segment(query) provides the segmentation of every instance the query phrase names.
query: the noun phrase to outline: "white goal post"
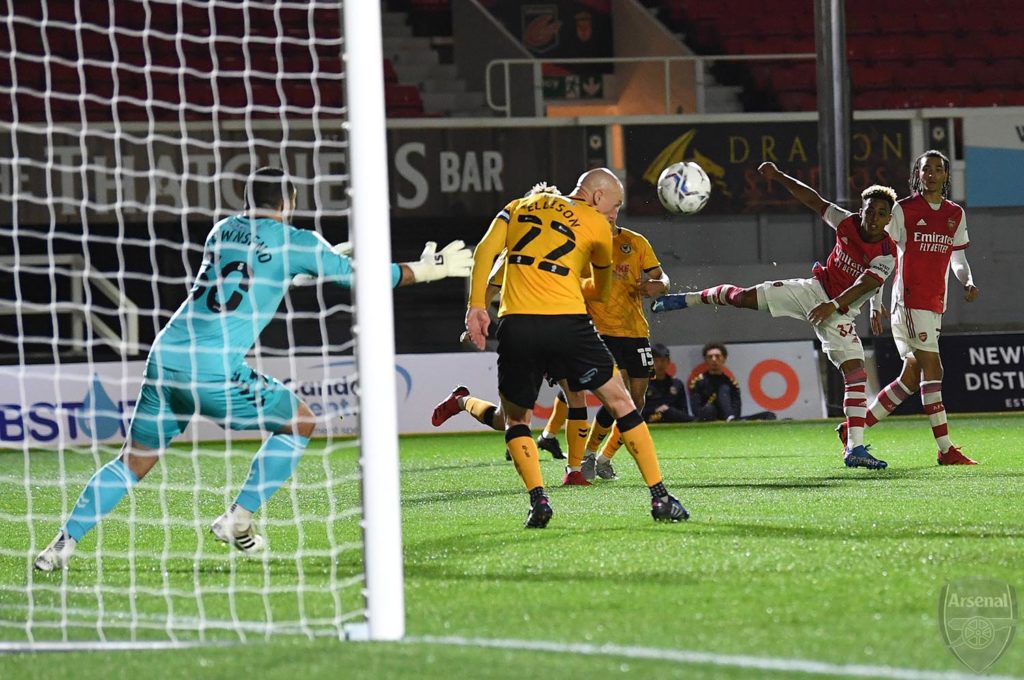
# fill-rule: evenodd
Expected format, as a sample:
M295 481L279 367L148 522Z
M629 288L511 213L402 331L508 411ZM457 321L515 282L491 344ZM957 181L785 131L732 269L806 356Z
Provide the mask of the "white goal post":
M11 114L0 119L0 479L0 532L0 650L182 646L295 635L394 641L405 635L395 363L387 164L380 2L356 0L107 0L44 3L10 3L0 20L1 101ZM246 360L258 372L280 380L309 404L318 418L316 433L293 475L255 516L270 549L249 558L210 537L210 524L233 500L266 431L231 431L196 417L151 471L79 544L66 572L34 572L32 563L67 518L87 480L119 452L143 377L146 353L199 274L205 236L215 222L242 211L244 182L255 167L283 168L299 189L295 225L317 231L329 242L354 242L352 292L324 283L292 290Z

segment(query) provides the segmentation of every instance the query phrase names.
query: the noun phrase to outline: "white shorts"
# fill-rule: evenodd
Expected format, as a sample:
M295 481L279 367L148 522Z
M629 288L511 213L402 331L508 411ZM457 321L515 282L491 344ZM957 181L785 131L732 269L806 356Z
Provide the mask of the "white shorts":
M819 281L814 278L765 281L757 287L762 290L770 312L773 317L789 317L807 320L807 316L811 310L820 304L830 300ZM856 332L855 318L849 314L842 314L836 312L821 324L813 327L816 335L822 344L822 348L832 363L837 367L849 360L864 360L864 351L861 341Z
M938 341L941 327L942 315L928 310L908 309L901 305L895 305L892 311L891 324L892 334L898 351L901 358L911 357L916 349L935 353L939 352Z

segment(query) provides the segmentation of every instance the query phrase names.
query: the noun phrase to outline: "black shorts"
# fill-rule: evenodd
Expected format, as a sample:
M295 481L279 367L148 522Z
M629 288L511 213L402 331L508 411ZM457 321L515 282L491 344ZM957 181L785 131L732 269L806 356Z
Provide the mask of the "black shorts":
M654 377L653 357L649 338L602 336L603 340L611 353L618 367L623 371L627 373L630 379L649 379Z
M500 320L497 333L498 375L499 392L507 400L523 408L533 409L545 374L554 381L565 379L572 391L590 390L604 385L613 375L614 361L588 315L517 315L507 315Z

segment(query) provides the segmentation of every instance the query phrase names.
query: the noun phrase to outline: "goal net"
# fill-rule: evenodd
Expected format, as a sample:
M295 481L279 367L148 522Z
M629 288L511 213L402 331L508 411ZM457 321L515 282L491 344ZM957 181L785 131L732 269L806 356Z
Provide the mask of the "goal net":
M392 312L387 221L387 188L379 4L320 0L75 0L71 2L6 2L0 17L0 95L5 111L0 124L0 498L0 646L135 643L149 645L215 642L285 634L393 639L404 635L399 508ZM261 165L284 169L299 191L292 224L319 232L329 243L357 242L353 291L325 282L291 289L246 360L258 372L279 379L311 407L318 418L314 435L294 474L256 514L256 526L269 548L257 556L245 556L210 535L210 525L234 500L266 431L229 431L196 416L150 472L78 545L67 570L34 571L33 561L63 525L92 473L117 456L127 431L153 340L188 294L202 264L203 244L214 222L243 211L245 179Z

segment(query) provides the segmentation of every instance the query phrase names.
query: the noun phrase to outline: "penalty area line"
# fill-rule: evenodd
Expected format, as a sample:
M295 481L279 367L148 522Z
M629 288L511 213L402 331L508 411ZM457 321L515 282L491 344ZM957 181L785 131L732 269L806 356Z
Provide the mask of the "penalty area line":
M521 651L534 651L663 661L684 664L739 668L785 673L907 680L977 680L977 674L952 671L934 671L900 667L854 664L837 664L811 660L724 654L705 652L610 644L566 643L529 640L475 638L456 636L426 636L407 636L402 642ZM1022 680L1012 676L986 676L986 680Z

